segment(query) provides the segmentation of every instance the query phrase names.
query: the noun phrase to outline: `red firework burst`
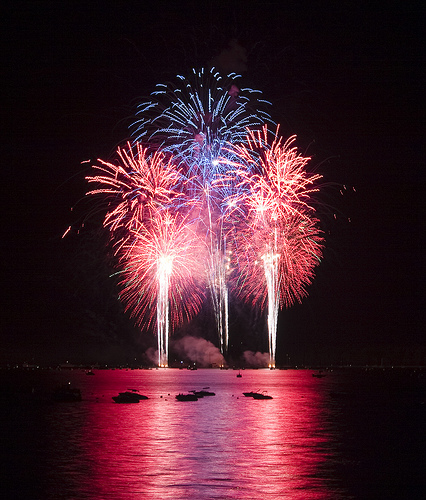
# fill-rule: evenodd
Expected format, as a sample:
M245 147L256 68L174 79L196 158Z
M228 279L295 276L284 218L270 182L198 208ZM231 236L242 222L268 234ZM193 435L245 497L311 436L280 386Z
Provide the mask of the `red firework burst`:
M117 151L118 158L116 163L109 163L99 159L99 164L92 167L102 174L87 177L88 182L98 184L98 188L87 192L88 195L102 194L108 201L108 209L104 221L104 226L114 233L118 232L127 239L128 234L145 222L150 220L152 212L163 206L168 205L177 199L184 196L180 183L182 179L180 172L175 166L172 157L158 151L151 154L137 142L133 150L129 142L126 149L119 147Z
M152 326L156 320L160 286L166 285L168 290L166 300L171 302L170 315L170 322L175 326L192 317L198 312L204 298L205 285L203 281L203 245L195 232L193 224L189 223L186 218L179 215L173 215L167 211L158 211L152 215L150 226L141 226L121 249L120 260L121 273L123 278L120 284L122 288L121 299L126 303L126 308L137 321L139 325ZM167 280L166 284L162 284L162 280Z
M322 253L323 238L318 219L313 216L315 209L310 205L312 194L319 189L313 185L322 177L318 174L309 174L305 168L311 158L300 155L294 146L295 136L284 142L278 136L278 127L271 144L268 141L268 133L266 125L261 132L248 132L247 143L233 148L241 160L233 165L233 175L239 179L238 188L235 194L230 196L230 204L245 215L245 223L235 231L235 252L238 264L234 281L240 294L264 307L267 302L267 289L268 271L274 281L273 286L281 306L288 306L307 295L306 286L310 284L314 275L314 268L319 264Z

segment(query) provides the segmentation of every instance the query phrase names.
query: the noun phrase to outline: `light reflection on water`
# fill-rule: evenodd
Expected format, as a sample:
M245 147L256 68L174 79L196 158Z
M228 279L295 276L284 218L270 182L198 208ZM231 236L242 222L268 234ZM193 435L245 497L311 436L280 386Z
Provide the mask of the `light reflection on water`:
M388 389L395 390L395 382L384 386L381 380L375 381L333 373L322 379L314 378L309 370L244 370L238 379L234 370L167 370L99 371L92 378L79 371L49 374L51 384L69 380L82 391L83 401L75 403L3 406L1 410L11 418L6 421L5 434L9 436L1 455L7 455L6 471L12 482L10 498L137 500L142 499L285 499L416 498L404 493L422 491L422 465L416 462L423 455L424 431L421 409L412 404L425 400L407 396L405 389L386 395ZM150 398L137 404L115 404L111 397L130 388L138 389ZM194 402L178 402L175 394L208 387L217 394ZM273 396L273 400L256 400L242 396L245 391L264 391Z
M80 458L90 467L90 473L78 478L78 492L82 497L127 499L132 498L186 499L217 498L263 499L272 498L312 499L339 498L339 491L331 492L327 479L320 472L326 463L338 459L329 423L329 410L322 405L322 394L318 383L309 372L302 373L266 370L244 371L240 380L234 371L200 370L196 372L175 370L154 370L134 372L97 372L97 377L80 381L94 386L90 392L104 394L98 403L92 402L81 427L77 446L80 450ZM120 405L111 403L111 395L128 388L137 388L150 399L135 405ZM178 402L174 397L176 393L208 387L217 394L213 397L206 397L196 402ZM252 390L267 390L274 400L256 400L244 397L241 393Z

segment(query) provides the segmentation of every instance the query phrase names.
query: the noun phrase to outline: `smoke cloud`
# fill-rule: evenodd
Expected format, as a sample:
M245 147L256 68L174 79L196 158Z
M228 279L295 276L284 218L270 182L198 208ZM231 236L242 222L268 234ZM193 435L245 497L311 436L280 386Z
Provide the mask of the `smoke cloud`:
M155 350L155 349L151 347L147 349L144 354L146 359L151 363L155 365L159 364L158 363L158 350Z
M173 342L173 348L180 357L184 359L188 359L192 362L194 362L201 367L207 367L213 364L221 365L224 363L224 359L218 348L216 347L210 342L205 339L191 336L186 336Z
M241 46L236 39L232 39L229 43L227 48L223 50L220 54L210 61L210 67L215 67L225 73L233 72L240 73L240 74L247 71L247 52L245 48Z
M270 362L270 358L269 353L265 353L257 352L255 353L251 351L245 351L243 354L243 358L245 363L247 367L257 368L261 368L268 367Z

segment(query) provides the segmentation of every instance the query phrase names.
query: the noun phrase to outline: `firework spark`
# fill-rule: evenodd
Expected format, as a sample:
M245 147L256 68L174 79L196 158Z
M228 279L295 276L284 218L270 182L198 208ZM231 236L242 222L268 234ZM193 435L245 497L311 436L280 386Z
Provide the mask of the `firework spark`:
M238 75L230 74L225 80L215 70L203 71L193 73L191 78L178 77L179 84L159 85L149 101L140 105L132 128L134 142L118 149L116 163L101 161L94 167L97 173L86 179L97 186L87 194L100 195L108 202L103 225L109 230L120 268L122 299L130 313L142 327L157 326L159 366L168 365L168 341L171 328L199 312L207 287L212 300L221 352L226 355L229 340L228 317L230 285L245 300L249 300L268 312L269 363L275 367L277 322L279 307L288 307L305 296L322 255L323 239L312 203L321 175L308 173L306 168L310 158L298 154L294 135L285 141L279 136L279 125L271 138L266 124L271 118L261 109L263 103L258 92L236 86Z
M151 99L138 105L137 120L131 125L132 135L137 142L145 141L173 154L179 164L184 164L190 171L195 170L197 180L213 179L215 173L215 167L219 166L218 160L225 144L244 142L246 135L246 128L257 129L264 123L271 121L269 114L264 111L266 101L260 99L261 91L245 88L239 88L238 84L239 75L230 74L224 79L213 67L210 71L194 70L192 76L188 78L178 75L177 83L157 84L157 90L151 94Z
M171 153L180 168L184 171L187 178L186 188L190 197L203 204L200 211L200 226L205 232L208 251L208 257L206 269L209 276L208 280L222 354L226 353L228 346L228 291L226 279L227 256L222 221L222 210L225 193L214 184L217 178L226 174L227 165L218 159L233 153L227 146L245 141L247 127L257 129L266 121L271 121L269 116L263 109L266 101L259 99L261 92L248 88L240 89L237 85L239 75L231 74L225 79L213 68L209 71L194 71L190 79L179 75L177 84L170 83L158 85L150 100L140 105L137 114L137 119L132 126L133 135L137 141L147 140L151 144L156 144L160 149Z
M294 145L295 136L283 143L278 136L278 128L271 145L268 141L268 132L265 125L262 132L249 131L246 144L234 146L234 152L241 160L234 165L234 176L240 179L238 185L241 189L231 196L230 205L243 211L245 223L236 234L237 275L236 284L241 295L268 310L268 332L271 366L275 366L277 321L279 307L292 305L295 300L300 301L307 295L306 288L312 281L314 269L318 264L322 255L322 244L323 240L317 219L313 217L314 209L309 203L311 195L318 189L312 185L322 177L317 174L308 174L305 167L310 159L299 155Z
M150 221L152 212L160 207L169 206L173 203L178 203L180 198L184 196L181 185L182 181L181 172L176 168L172 157L160 151L150 153L137 142L132 149L128 142L127 149L119 147L117 151L117 163L111 163L98 159L99 164L92 167L101 174L86 177L88 183L94 183L100 187L86 193L91 196L100 194L107 200L108 208L104 221L104 225L112 234L124 237L125 242L130 234L134 234L134 229L142 223Z
M121 297L132 317L136 318L139 325L149 327L157 323L159 366L168 366L168 350L169 324L175 326L192 317L198 312L204 298L204 289L201 264L203 247L191 224L187 219L178 214L173 215L167 211L157 211L152 217L149 228L141 225L134 233L134 238L121 249L120 263L122 279L121 284L122 290Z
M200 290L195 284L196 279L191 274L197 269L196 260L193 253L200 245L183 211L176 211L183 206L192 206L185 198L183 179L171 156L159 151L150 153L138 143L132 148L127 143L127 149L117 148L117 163L101 161L93 167L102 174L87 177L88 183L94 183L99 187L90 191L89 195L102 195L107 201L109 209L104 219L104 227L110 231L112 243L122 269L122 297L127 309L140 325L144 323L148 328L157 322L159 366L167 366L169 319L173 326L196 313L201 300L194 290ZM169 311L170 299L174 307Z

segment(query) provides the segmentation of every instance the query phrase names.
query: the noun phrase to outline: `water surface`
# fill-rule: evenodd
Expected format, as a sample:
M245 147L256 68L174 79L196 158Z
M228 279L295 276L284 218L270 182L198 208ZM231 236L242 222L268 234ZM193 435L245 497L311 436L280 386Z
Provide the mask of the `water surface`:
M421 498L424 485L424 381L422 375L414 372L394 373L346 371L328 372L325 378L314 378L311 370L244 370L240 379L233 370L95 370L95 376L87 376L84 371L28 373L26 384L2 405L1 415L6 440L1 455L7 477L8 498L79 499L195 499L280 499ZM53 403L44 396L55 386L66 381L81 389L83 402ZM137 404L115 404L111 398L126 389L137 389L150 398ZM176 394L206 387L217 395L192 402L180 402L175 399ZM245 391L265 391L274 398L270 400L256 400L242 396Z

